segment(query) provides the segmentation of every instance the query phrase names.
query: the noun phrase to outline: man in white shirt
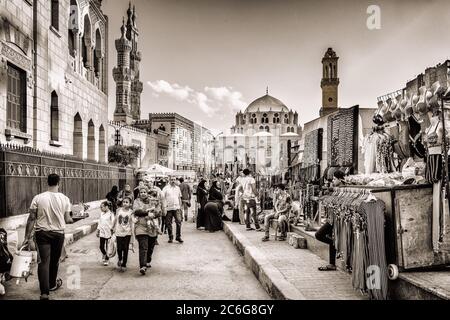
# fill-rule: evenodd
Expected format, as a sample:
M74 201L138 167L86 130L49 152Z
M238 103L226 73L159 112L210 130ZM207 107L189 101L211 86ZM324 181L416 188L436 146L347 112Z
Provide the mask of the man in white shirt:
M179 243L183 243L183 240L181 238L181 228L182 216L181 212L182 202L182 194L180 188L176 184L176 178L171 176L170 183L162 190L166 212L166 226L168 233L169 239L168 243L173 243L173 235L172 224L173 218L175 218L176 228L176 239Z
M48 191L40 194L34 197L30 207L30 212L26 227L26 231L23 245L27 244L31 241L32 231L35 230L35 238L40 259L38 267L38 276L41 294L41 300L48 300L50 291L55 291L62 286L62 280L57 278L60 258L64 243L65 235L64 231L67 223L74 223L70 216L71 206L69 198L63 194L59 192L59 187L60 177L56 174L50 174L48 177Z
M254 230L251 227L251 222L250 217L253 218L256 230L259 231L261 230L257 217L256 212L256 198L257 196L256 183L255 179L251 175L250 169L243 170L244 176L241 181L237 191L238 192L242 191L242 195L241 198L246 209L245 212L245 219L247 230L248 231Z

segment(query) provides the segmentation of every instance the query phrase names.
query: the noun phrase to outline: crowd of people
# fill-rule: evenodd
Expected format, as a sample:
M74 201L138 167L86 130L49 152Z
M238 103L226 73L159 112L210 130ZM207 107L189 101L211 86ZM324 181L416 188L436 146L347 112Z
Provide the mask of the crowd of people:
M189 213L193 212L192 219L198 231L215 232L223 229L223 221L230 220L225 214L225 206L234 211L232 221L244 225L247 231L255 230L266 233L261 241L269 241L269 224L272 219L277 219L281 235L278 240L285 240L287 223L292 201L284 185L276 185L274 193L274 212L264 215L256 207L261 193L257 191L256 181L249 169L244 169L233 179L226 179L220 174L208 178L201 178L192 185L179 178L172 176L168 180L154 179L140 181L134 189L127 183L122 190L114 186L99 207L101 212L96 233L99 240L99 247L102 257L102 265L109 266L112 246L117 255L117 268L121 273L127 270L129 251L134 252L134 238L138 242L139 272L144 276L151 266L153 252L160 236L166 234L170 243L176 241L182 245L182 223L190 220ZM25 238L22 246L34 246L38 254L38 275L42 300L49 299L50 292L57 290L62 286L62 281L58 276L58 268L64 245L64 233L66 224L73 223L71 216L71 205L68 197L59 192L60 176L51 173L48 177L48 191L38 195L33 199L27 224ZM176 228L174 238L173 222L175 222ZM192 202L194 195L196 201Z

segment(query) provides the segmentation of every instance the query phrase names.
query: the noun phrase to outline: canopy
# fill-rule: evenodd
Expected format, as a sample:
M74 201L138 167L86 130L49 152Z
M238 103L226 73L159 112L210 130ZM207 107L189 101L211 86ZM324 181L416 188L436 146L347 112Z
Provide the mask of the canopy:
M142 169L138 170L138 173L154 176L158 176L162 175L164 176L174 172L175 171L171 169L160 165L158 164L154 164L147 168L140 168Z
M262 131L260 132L259 132L253 135L255 137L271 137L274 135L269 132L263 131Z

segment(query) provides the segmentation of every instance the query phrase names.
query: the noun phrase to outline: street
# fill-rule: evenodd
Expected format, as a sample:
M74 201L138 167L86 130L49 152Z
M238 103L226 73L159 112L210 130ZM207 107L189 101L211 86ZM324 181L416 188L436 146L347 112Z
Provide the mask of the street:
M143 300L147 299L158 300L208 300L271 299L251 272L245 265L242 258L223 232L211 233L196 230L193 222L183 222L182 232L185 243L181 245L177 243L167 244L167 235L159 236L160 245L155 247L151 269L143 277L138 271L138 247L135 241L135 253L129 252L128 270L124 273L120 273L116 268L117 257L113 258L109 266L105 267L101 263L101 256L98 247L99 242L94 233L76 242L68 248L69 258L61 264L59 274L64 283L62 288L56 292L51 294L51 299L64 300ZM6 284L7 295L2 299L33 300L39 299L39 288L36 270L26 283L23 279L18 286L13 279ZM78 267L80 271L79 287L77 273Z

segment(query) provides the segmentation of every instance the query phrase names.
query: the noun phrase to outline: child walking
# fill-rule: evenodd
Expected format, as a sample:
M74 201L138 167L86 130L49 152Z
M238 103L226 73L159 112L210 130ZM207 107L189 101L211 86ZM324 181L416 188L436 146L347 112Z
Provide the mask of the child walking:
M112 205L110 201L104 201L100 207L101 211L101 215L99 221L97 229L97 235L100 239L100 250L103 256L103 262L104 267L109 265L109 257L107 253L108 247L108 242L111 238L113 230L114 219L114 215L111 211Z
M121 273L122 272L126 271L127 262L128 258L128 253L130 245L130 241L133 236L134 239L134 226L132 216L133 211L131 207L132 205L132 201L131 197L124 197L122 203L123 207L122 207L117 210L116 217L114 223L113 229L115 233L117 241L118 267ZM134 251L134 245L132 241L131 246Z

